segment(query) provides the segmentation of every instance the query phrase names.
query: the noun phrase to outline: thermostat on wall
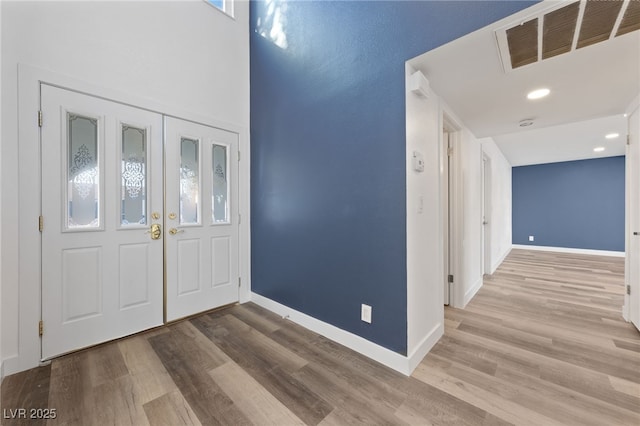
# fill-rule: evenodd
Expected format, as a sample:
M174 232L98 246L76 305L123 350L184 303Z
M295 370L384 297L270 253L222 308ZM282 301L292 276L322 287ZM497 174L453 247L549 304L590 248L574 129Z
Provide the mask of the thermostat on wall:
M413 169L418 172L423 172L425 167L424 162L423 156L420 152L416 151L413 151L413 160L412 158L413 165Z

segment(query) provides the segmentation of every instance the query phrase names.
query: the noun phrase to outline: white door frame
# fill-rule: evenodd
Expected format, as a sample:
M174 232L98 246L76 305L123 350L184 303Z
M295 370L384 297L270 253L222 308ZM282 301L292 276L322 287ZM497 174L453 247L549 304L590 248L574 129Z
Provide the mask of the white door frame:
M114 101L170 116L187 120L237 133L242 160L239 165L240 211L242 218L240 225L240 243L239 256L242 285L240 289L240 303L250 301L250 156L248 128L223 121L178 107L111 88L106 88L71 77L23 64L18 64L18 133L19 157L18 161L19 211L19 283L18 353L4 360L5 375L9 375L39 366L41 359L41 348L38 326L41 316L41 239L38 227L38 218L40 214L40 173L33 174L34 164L40 163L40 130L37 124L37 114L40 108L40 82Z
M441 123L440 130L442 161L447 163L450 158L448 185L451 189L448 205L444 205L444 196L442 205L443 217L443 238L449 238L448 253L442 253L445 260L444 279L448 274L452 274L454 278L449 287L449 305L453 307L464 307L464 292L461 283L462 276L460 267L462 260L460 256L461 250L462 223L463 217L461 191L462 178L461 173L461 133L462 127L446 108L442 108L440 113ZM449 215L449 227L445 226L444 215ZM452 155L448 157L447 141L452 149ZM449 191L445 181L441 191ZM444 137L444 133L448 134L448 141ZM451 214L448 213L451 208Z
M491 217L491 195L491 181L492 177L491 172L491 161L487 154L482 151L482 162L481 166L482 174L482 231L482 274L492 274L491 243L491 230L492 224L490 219Z
M634 297L637 302L640 298L640 282L636 281L632 282L631 263L631 258L639 254L632 252L632 238L640 238L632 233L640 231L632 228L631 217L633 213L638 214L632 206L632 192L637 191L640 186L640 182L633 182L633 177L632 168L640 168L640 163L632 164L630 154L631 145L627 144L626 149L625 188L625 286L630 289L630 296L625 290L624 303L622 312L623 318L627 321L632 322L632 320L637 313L632 314L631 310L632 304L631 298ZM640 129L632 127L631 119L633 115L640 113L640 95L638 95L626 110L627 118L627 134L636 136ZM639 302L633 305L638 306Z

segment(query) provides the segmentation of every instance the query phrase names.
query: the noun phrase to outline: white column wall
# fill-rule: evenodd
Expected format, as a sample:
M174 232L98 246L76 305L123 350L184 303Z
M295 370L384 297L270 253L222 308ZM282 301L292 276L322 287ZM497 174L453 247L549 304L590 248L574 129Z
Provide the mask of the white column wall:
M444 328L443 285L443 259L442 255L443 237L441 207L442 151L441 123L438 98L434 93L428 98L421 97L409 91L406 95L406 144L407 250L407 323L408 343L407 352L412 370L443 334ZM421 154L425 162L424 172L418 172L413 169L413 151ZM406 78L414 72L413 68L406 64Z

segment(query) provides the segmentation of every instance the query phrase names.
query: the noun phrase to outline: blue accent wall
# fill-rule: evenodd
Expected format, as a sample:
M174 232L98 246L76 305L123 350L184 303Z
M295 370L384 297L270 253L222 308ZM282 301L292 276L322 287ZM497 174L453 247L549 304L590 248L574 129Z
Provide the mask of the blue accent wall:
M407 354L406 196L405 167L405 61L527 7L536 2L511 1L275 1L250 3L251 163L252 291L400 353ZM373 307L372 325L360 321L360 306L363 302Z
M625 156L517 167L512 167L513 231L513 243L517 244L586 249L621 251L625 250L624 232L625 224ZM536 238L534 242L527 241L530 234Z

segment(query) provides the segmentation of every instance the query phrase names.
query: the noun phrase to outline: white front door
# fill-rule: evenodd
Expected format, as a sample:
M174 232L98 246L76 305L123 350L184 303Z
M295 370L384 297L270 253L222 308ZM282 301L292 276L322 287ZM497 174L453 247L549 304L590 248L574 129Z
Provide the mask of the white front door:
M238 161L238 134L170 117L165 117L166 220L166 308L167 322L203 311L239 301L239 266Z
M629 176L628 187L629 207L628 211L629 217L629 243L627 257L629 264L627 281L630 287L629 304L629 319L640 331L640 107L629 117L629 142L627 154L627 165Z
M42 341L42 355L44 359L160 325L163 321L163 246L161 222L163 216L162 135L162 115L66 90L41 84L41 106L44 117L41 136L42 222L42 315L44 326Z

